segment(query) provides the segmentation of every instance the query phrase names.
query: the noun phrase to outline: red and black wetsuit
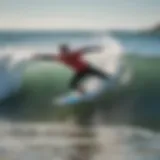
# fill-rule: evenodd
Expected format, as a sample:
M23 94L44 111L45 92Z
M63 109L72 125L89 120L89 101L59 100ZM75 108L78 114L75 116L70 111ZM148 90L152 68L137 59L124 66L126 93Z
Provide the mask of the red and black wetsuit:
M67 65L77 72L82 72L86 70L89 66L88 63L87 63L83 60L82 59L82 53L80 52L73 52L73 53L66 55L61 55L59 56L59 60L63 63Z
M60 56L58 56L58 60L63 63L72 68L76 73L72 80L71 79L70 87L73 88L77 88L78 82L83 78L88 75L94 75L104 79L108 78L108 76L104 73L103 72L96 69L92 67L86 62L82 59L82 57L83 53L79 52L74 52L69 54L63 55L65 54L60 54Z

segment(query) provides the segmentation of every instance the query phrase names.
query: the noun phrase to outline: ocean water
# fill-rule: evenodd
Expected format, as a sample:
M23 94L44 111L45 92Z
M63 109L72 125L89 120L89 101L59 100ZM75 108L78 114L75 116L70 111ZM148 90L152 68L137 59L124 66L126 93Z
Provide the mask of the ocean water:
M160 50L159 41L160 43L160 35L158 34L152 34L132 32L127 31L129 32L113 32L110 34L119 40L120 40L122 45L125 46L125 50L127 53L131 53L144 56L148 56L152 57L155 56L159 56Z
M160 147L159 131L160 97L160 35L155 35L137 34L132 32L102 33L78 31L77 32L59 31L46 32L36 31L0 31L0 115L1 119L0 130L0 158L9 160L16 159L27 160L44 159L48 160L57 159L83 159L87 160L92 159L96 160L109 158L115 160L129 159L138 160L148 159L158 160L160 157L159 153ZM38 61L28 61L33 53L50 52L56 53L59 44L64 43L70 44L74 48L94 44L102 44L104 38L109 37L109 41L116 42L117 46L111 44L111 48L106 42L106 55L100 56L104 63L100 64L101 60L95 56L91 56L95 64L99 65L103 68L105 63L107 71L112 71L112 64L118 64L115 61L118 55L114 53L120 47L121 59L117 61L124 63L124 74L119 75L123 85L119 85L111 91L107 92L102 96L94 101L89 103L84 103L73 106L65 107L61 108L52 104L53 97L68 91L68 83L73 74L68 68L58 63ZM81 136L76 129L81 130L84 126L83 133L89 132L89 137L92 141L86 142ZM71 129L76 128L71 135L67 134L68 126L72 126ZM95 141L97 147L95 150L91 147ZM59 121L68 123L63 125L59 124ZM70 119L74 121L74 126L71 125ZM84 140L82 144L80 142L80 137ZM62 130L57 134L58 129ZM55 122L53 126L50 122Z
M147 159L158 160L160 157L159 149L160 135L150 130L139 128L130 127L122 126L108 126L100 125L92 127L83 127L75 125L72 123L34 123L10 123L6 122L0 124L0 142L0 158L10 160L34 160L38 159L43 160L54 160L52 159L61 160L76 160L74 159L97 160L101 159L124 160L130 159L137 160L143 160Z

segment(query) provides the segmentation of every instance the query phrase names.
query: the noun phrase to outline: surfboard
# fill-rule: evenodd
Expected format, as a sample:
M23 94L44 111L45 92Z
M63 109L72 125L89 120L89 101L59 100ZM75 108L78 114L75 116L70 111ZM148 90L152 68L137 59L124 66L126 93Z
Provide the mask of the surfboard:
M95 93L88 92L86 93L82 95L81 95L77 93L68 94L68 95L63 97L63 96L56 99L54 103L58 105L68 105L80 103L80 102L91 101L95 95Z
M100 85L97 89L90 91L86 91L86 93L82 94L75 91L76 92L69 93L66 95L60 96L54 99L53 98L53 103L57 105L65 106L68 105L72 105L84 102L90 102L94 100L96 98L101 95L106 91L108 91L114 87L116 83L115 79L110 79L112 80L106 80L102 82L101 87Z

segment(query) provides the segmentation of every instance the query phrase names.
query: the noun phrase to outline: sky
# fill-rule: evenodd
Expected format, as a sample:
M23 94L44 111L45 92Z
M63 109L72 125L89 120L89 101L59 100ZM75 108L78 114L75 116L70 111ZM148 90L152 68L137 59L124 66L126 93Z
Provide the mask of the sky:
M140 29L149 28L159 23L160 23L160 0L0 0L0 29L45 29L49 30L56 29Z

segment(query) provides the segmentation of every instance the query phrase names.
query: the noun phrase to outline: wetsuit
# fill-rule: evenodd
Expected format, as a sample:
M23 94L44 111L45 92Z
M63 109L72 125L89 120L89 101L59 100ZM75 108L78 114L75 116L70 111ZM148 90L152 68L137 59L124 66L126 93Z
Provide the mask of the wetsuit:
M85 77L89 75L94 75L99 77L103 79L108 79L108 76L104 73L103 72L98 70L91 66L86 62L82 59L82 57L83 53L79 52L74 52L76 53L73 53L65 55L61 55L58 57L59 61L60 61L66 65L68 65L70 67L76 72L72 79L70 83L70 87L73 89L76 89L78 87L78 83Z

